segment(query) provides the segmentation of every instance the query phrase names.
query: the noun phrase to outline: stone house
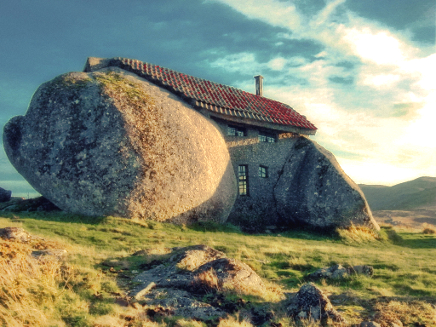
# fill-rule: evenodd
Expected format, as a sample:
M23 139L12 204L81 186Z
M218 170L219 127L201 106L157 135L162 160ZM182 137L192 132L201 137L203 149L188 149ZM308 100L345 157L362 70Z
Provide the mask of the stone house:
M133 73L151 82L172 92L188 103L198 111L215 122L220 128L227 144L232 161L238 186L238 196L233 211L239 213L255 207L263 213L270 211L270 203L274 202L273 189L289 152L290 140L300 135L314 135L317 129L306 117L301 115L288 105L263 97L262 92L262 76L255 76L256 94L252 94L239 89L205 80L152 64L130 59L122 58L103 59L90 57L87 62L84 71L91 72L105 67L114 66Z
M301 115L288 105L266 98L262 96L262 76L256 76L256 95L238 89L181 73L155 65L135 60L123 58L102 59L90 57L87 61L83 72L92 72L108 67L116 67L135 74L160 87L168 90L211 121L220 129L228 150L236 179L236 199L229 215L228 221L252 231L306 224L316 228L334 228L338 226L362 225L378 229L363 194L356 184L345 174L332 154L307 137L316 133L317 129L306 117Z

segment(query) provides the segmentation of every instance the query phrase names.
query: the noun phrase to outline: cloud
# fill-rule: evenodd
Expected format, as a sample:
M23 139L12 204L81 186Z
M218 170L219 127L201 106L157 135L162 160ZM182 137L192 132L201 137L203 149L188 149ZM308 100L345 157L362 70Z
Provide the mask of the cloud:
M264 77L268 87L264 89L265 95L290 104L318 126L317 140L335 153L357 179L364 180L363 170L370 177L370 171L359 169L366 164L373 169L379 163L381 172L377 177L387 181L387 176L393 180L417 177L418 173L434 175L436 145L430 134L435 118L434 102L436 67L436 56L418 48L403 34L388 29L378 22L362 17L347 9L345 0L330 1L314 15L310 16L301 12L298 7L288 2L257 0L235 2L220 0L251 19L258 19L271 25L285 28L289 32L280 32L281 42L300 40L317 42L323 49L311 57L306 56L300 57L282 53L264 64L257 61L255 54L251 55L249 66L266 70ZM398 178L388 172L390 166L392 172L401 173ZM280 76L272 75L272 71L280 71ZM241 67L248 62L241 61ZM298 61L300 65L292 65Z
M362 29L354 28L348 29L350 28L345 29L343 38L350 46L355 54L364 60L368 60L380 65L392 65L399 64L405 60L404 51L402 51L400 41L385 31L372 32L370 29L366 27Z
M283 69L287 62L287 60L282 57L278 57L273 59L267 64L269 68L273 69L271 70L275 70L279 71Z

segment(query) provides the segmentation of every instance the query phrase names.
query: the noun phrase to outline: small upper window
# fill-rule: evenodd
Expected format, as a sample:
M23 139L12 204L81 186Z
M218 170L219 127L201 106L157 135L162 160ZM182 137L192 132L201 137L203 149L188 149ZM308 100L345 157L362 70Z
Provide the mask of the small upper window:
M276 142L276 138L275 135L267 133L261 131L260 133L259 131L259 137L258 135L259 142L275 143Z
M228 126L227 135L231 136L235 136L242 137L247 135L246 130L244 128L233 126Z
M259 166L258 174L260 178L268 178L268 167L264 166Z

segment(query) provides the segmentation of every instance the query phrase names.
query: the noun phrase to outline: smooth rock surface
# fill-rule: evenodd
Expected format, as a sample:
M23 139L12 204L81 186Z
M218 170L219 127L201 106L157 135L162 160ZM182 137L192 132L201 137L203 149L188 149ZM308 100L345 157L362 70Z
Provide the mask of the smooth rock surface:
M236 198L236 181L227 148L221 133L213 122L195 111L187 104L167 91L135 75L115 67L92 73L70 73L62 75L40 86L33 97L26 115L12 118L4 128L4 148L11 162L15 167L37 191L63 210L87 215L112 215L124 217L135 217L182 223L203 220L222 222L226 220Z
M299 137L293 145L285 162L280 176L274 189L277 212L283 223L291 225L302 224L321 229L341 227L345 228L353 226L365 226L369 228L379 230L379 226L373 218L371 211L363 194L359 188L343 171L332 154L316 143L304 137Z

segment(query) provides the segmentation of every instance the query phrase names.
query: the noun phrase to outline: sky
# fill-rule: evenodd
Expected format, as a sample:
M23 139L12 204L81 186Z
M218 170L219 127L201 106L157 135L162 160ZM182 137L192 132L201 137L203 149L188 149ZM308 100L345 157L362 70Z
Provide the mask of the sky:
M290 105L318 127L317 133L312 139L333 153L343 169L356 183L367 184L392 185L423 176L436 176L436 143L435 139L436 101L435 0L425 0L169 0L0 0L0 125L4 126L13 116L24 115L33 94L40 84L66 72L83 70L87 57L126 57L151 63L215 82L232 86L254 93L254 75L264 75L264 96ZM35 192L10 164L4 150L0 147L0 187L13 191L13 196L34 197Z

